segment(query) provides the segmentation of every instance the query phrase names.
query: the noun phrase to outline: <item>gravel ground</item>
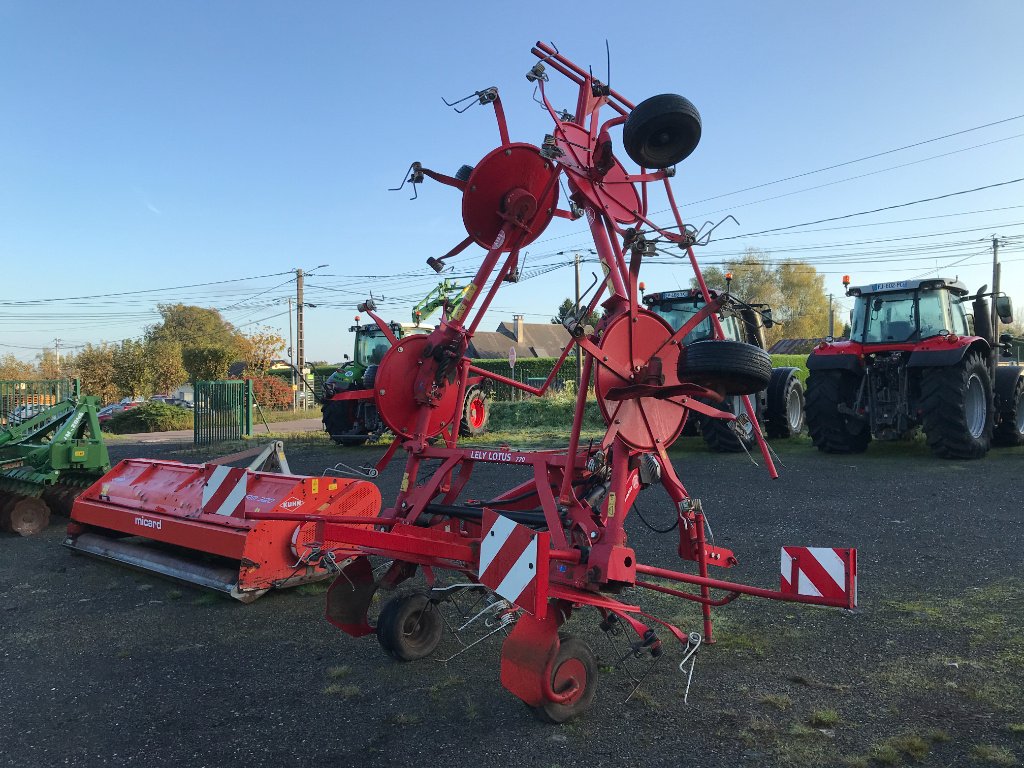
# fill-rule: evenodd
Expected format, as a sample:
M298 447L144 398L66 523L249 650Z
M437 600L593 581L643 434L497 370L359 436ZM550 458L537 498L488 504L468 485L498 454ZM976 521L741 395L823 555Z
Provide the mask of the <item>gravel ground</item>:
M1024 760L1024 577L1019 479L1024 449L994 452L981 462L957 463L931 459L919 445L873 447L863 456L829 458L800 441L781 447L782 477L773 482L744 456L715 456L686 444L674 457L691 495L701 498L719 543L735 549L741 566L717 575L761 586L777 587L778 547L783 544L854 546L859 549L860 609L853 613L744 598L715 612L719 643L700 649L688 703L682 703L687 678L677 668L681 648L672 646L630 699L633 684L590 612L577 612L567 628L590 642L603 666L597 700L586 717L560 727L542 724L498 683L498 641L485 641L446 665L429 660L404 665L386 658L373 638L350 639L322 620L322 585L272 593L248 606L63 550L61 521L36 538L0 538L0 766L146 766L417 765L440 757L449 765L523 766L684 765L1015 765ZM316 474L341 459L355 465L376 457L382 450L301 445L288 453L294 471ZM633 515L629 522L631 542L644 562L676 568L676 534L653 534ZM692 631L701 628L693 604L643 593L644 606ZM115 443L113 457L169 455L189 462L203 457L176 446ZM475 474L481 498L509 486L508 467L480 467ZM668 514L658 491L647 491L640 502L655 524ZM386 499L394 494L401 474L397 460L380 481ZM445 659L458 648L448 636L435 656Z

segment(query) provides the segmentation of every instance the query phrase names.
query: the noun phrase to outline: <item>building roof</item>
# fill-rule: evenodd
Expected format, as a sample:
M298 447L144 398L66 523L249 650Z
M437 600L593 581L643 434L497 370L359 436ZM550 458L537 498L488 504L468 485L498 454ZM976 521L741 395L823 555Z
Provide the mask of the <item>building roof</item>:
M562 325L549 323L527 323L519 321L501 322L495 332L478 331L471 340L467 355L472 358L484 358L499 359L508 357L510 347L514 348L517 358L558 357L570 340L569 334ZM521 338L517 341L516 330L517 324L521 330Z
M773 344L768 351L771 354L808 354L813 350L814 346L823 340L823 338L796 338L792 339L782 339Z

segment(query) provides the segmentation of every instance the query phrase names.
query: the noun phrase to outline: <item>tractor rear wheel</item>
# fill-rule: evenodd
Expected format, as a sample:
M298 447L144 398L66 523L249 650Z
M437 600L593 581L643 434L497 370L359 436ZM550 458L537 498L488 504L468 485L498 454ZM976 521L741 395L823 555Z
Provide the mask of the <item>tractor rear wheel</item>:
M557 724L565 722L587 710L592 704L596 694L598 669L595 655L587 643L570 635L560 633L560 644L551 668L551 687L555 694L573 692L564 703L548 701L533 709L536 715L544 721Z
M860 378L848 372L840 370L815 370L810 372L806 401L806 416L808 428L813 443L820 451L828 453L859 453L865 451L871 438L870 430L867 422L839 410L840 404L851 406L856 398Z
M443 622L436 606L432 603L427 595L418 592L394 597L384 606L378 618L376 631L379 643L391 656L401 661L412 661L427 657L435 650L442 636Z
M738 421L729 421L699 414L701 436L712 451L733 453L751 449L755 443L754 427L748 418L742 418L747 416L741 397L735 396L716 406L721 410L729 412L741 417L743 424Z
M726 395L749 395L757 393L768 385L771 375L771 359L767 352L747 343L728 340L708 340L696 342L684 347L679 355L677 372L680 382L690 382L718 391Z
M480 387L475 386L468 389L463 406L463 411L459 431L461 436L477 436L482 434L486 431L486 427L489 416L489 403L486 392Z
M980 354L969 352L957 366L923 369L921 388L922 420L927 442L934 454L942 458L963 459L975 459L983 457L991 445L993 429L993 395L988 366Z
M322 418L325 430L333 441L338 445L357 446L364 444L369 437L364 428L354 429L352 414L356 411L356 401L327 400L323 405L322 412Z
M1000 446L1012 447L1024 444L1024 378L1019 378L1010 396L1004 398L1003 406L1000 412L1000 423L993 433L993 444Z
M779 368L772 371L772 377L768 388L765 419L767 435L772 438L789 438L800 434L803 429L805 421L805 400L804 389L793 368Z

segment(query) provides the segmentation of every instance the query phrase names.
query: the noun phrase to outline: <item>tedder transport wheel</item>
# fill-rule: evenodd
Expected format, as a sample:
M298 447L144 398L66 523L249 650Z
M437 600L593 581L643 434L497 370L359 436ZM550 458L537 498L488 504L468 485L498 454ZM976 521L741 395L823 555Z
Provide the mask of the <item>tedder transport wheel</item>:
M378 618L376 631L379 643L390 655L401 661L412 661L427 657L435 650L441 638L443 627L442 619L436 607L424 593L412 593L394 597L385 604Z
M697 341L683 348L679 357L677 370L679 381L698 384L728 395L750 395L758 392L768 385L771 375L771 359L767 352L755 346L746 343L728 340Z
M1002 392L1002 401L1000 412L1001 420L993 435L993 444L1000 446L1016 446L1024 444L1024 377L1017 376L1015 384L1010 392ZM997 369L997 392L1001 383L1000 369ZM1010 390L1008 381L1005 390Z
M353 432L352 414L356 406L354 401L329 401L324 402L322 410L324 429L337 445L356 446L364 444L368 439L369 435L363 430Z
M623 127L623 145L629 157L642 167L654 169L663 169L681 162L695 150L701 138L701 120L698 110L690 101L676 94L661 94L649 98L639 104L632 110Z
M855 401L860 381L859 377L842 370L816 370L809 373L806 405L806 415L809 432L813 443L820 451L828 453L860 453L865 451L871 438L868 422L839 411L839 404L851 405Z
M990 447L993 429L993 398L989 370L983 357L976 353L968 353L957 366L923 369L921 387L922 421L928 444L934 454L942 458L975 459L983 457Z
M767 435L772 438L789 438L800 434L803 429L805 421L805 400L803 387L793 368L778 368L773 370L767 393L765 423Z
M587 643L570 635L560 633L560 646L552 665L552 689L557 695L576 688L566 703L558 703L549 701L533 709L536 715L542 720L553 723L563 723L587 710L592 704L596 693L598 668L595 656Z
M486 430L486 426L489 416L489 404L486 391L479 387L471 387L468 391L463 406L463 413L460 425L460 436L477 436L483 434Z
M701 435L710 449L717 452L739 452L745 449L749 450L754 446L755 440L753 424L749 420L745 420L739 434L735 431L737 422L729 421L699 414ZM735 396L727 399L724 403L715 405L720 409L737 415L741 414L746 415L746 411L741 397Z
M37 497L13 496L8 498L0 509L0 528L24 536L28 536L38 534L48 526L50 518L50 509L42 499Z

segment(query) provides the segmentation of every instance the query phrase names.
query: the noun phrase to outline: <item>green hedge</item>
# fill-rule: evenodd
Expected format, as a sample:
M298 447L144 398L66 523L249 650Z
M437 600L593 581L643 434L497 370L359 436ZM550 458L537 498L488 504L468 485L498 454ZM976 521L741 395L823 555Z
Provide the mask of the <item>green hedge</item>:
M575 401L568 398L540 398L534 397L521 402L491 402L488 424L488 431L507 431L537 429L565 429L567 435L571 426L575 405ZM596 402L590 399L587 403L584 413L583 428L600 429L605 426Z
M783 367L794 367L799 369L797 375L801 382L806 387L806 383L808 372L806 363L807 359L807 355L801 354L776 354L771 355L772 361L772 366L776 368Z
M115 415L103 425L103 430L115 434L126 434L193 429L193 412L189 409L158 402L147 402Z

